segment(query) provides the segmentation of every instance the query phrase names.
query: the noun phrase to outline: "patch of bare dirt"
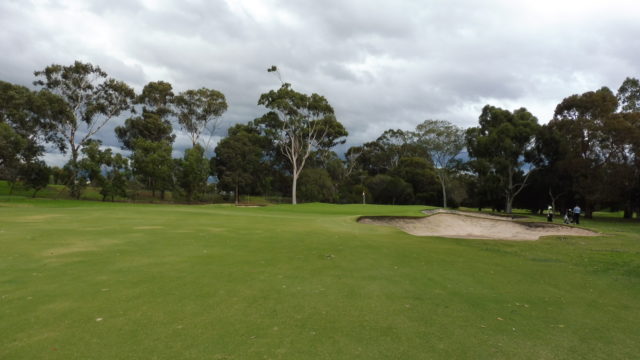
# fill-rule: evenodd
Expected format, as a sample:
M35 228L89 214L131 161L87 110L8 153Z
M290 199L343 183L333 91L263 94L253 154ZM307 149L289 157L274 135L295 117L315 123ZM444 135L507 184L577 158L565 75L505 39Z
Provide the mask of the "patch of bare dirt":
M598 233L585 229L550 223L528 222L515 221L510 218L500 218L487 214L440 212L421 218L397 217L362 217L357 221L367 224L394 226L410 234L420 236L435 236L455 238L496 239L522 241L538 240L541 236L598 236Z
M17 218L13 221L20 222L42 222L49 219L56 217L62 216L63 215L53 214L45 214L41 215L26 216L18 218Z

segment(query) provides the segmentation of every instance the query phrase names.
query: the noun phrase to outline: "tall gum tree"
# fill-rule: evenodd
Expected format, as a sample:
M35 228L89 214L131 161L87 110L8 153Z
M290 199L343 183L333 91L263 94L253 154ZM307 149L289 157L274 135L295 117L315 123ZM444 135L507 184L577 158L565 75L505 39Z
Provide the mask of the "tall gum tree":
M212 168L219 180L219 185L221 189L230 190L234 191L235 204L239 205L239 198L240 190L256 181L259 174L264 171L262 141L260 134L250 126L238 124L228 130L228 136L222 139L217 145L215 149L215 156L212 160Z
M326 125L337 121L333 109L325 97L314 93L310 95L299 93L292 89L290 84L284 82L278 90L272 90L260 96L258 105L262 105L271 110L257 121L265 132L276 144L291 166L292 182L292 204L297 204L297 181L311 152L326 142L331 129L335 127Z
M385 174L394 170L399 164L402 158L409 157L418 157L422 156L421 151L416 144L414 132L397 129L388 129L381 134L375 141L365 143L360 147L354 148L357 160L360 166L370 174L368 175Z
M467 146L470 156L486 164L489 169L489 173L496 176L505 198L505 209L507 213L511 213L514 199L526 185L531 170L523 174L525 165L531 164L530 155L533 149L533 142L538 131L539 127L537 118L523 107L513 112L488 105L485 105L479 118L479 126L467 129L466 136Z
M178 182L185 194L188 201L191 202L197 195L201 193L206 186L206 182L210 171L209 162L206 158L204 148L197 143L193 148L185 150L184 157L176 161L177 167Z
M63 140L56 131L56 124L66 120L70 115L68 108L62 98L47 91L32 91L22 86L0 81L0 123L8 124L17 134L26 140L29 154L23 154L27 161L39 156L44 150L44 143L56 144L59 148L64 146Z
M572 95L564 99L556 108L553 119L548 124L553 131L557 131L565 142L565 150L562 163L562 167L571 174L572 182L572 189L584 209L585 216L590 218L596 204L603 200L604 190L606 181L606 164L614 160L612 156L616 156L614 149L606 146L608 129L618 106L618 100L610 89L604 87L598 90Z
M71 178L69 183L72 195L77 198L80 196L80 189L76 183L78 175L78 159L81 149L86 145L90 138L98 132L111 120L130 108L135 93L126 83L110 78L100 67L87 63L76 61L73 65L65 66L54 64L33 73L37 78L33 85L41 85L43 89L59 96L67 103L71 115L63 121L55 123L57 132L65 141L71 154L70 162Z
M620 107L621 112L626 113L635 113L640 112L640 81L636 78L631 78L627 77L623 82L618 91L616 96Z
M33 91L23 86L0 81L0 176L9 181L10 187L10 193L19 178L23 179L27 185L31 184L37 191L47 179L47 171L43 162L38 159L44 152L47 143L56 145L60 149L64 148L64 141L56 131L56 124L67 119L70 115L66 103L58 96L47 91Z
M163 200L165 192L172 182L167 179L157 178L157 176L166 176L172 168L171 157L172 144L175 138L169 117L173 114L172 101L174 97L171 84L161 81L147 83L140 94L136 99L136 105L142 106L142 115L127 119L123 125L115 128L115 132L124 149L132 150L131 156L134 173L144 186L152 191L152 196L156 195L158 189Z
M637 219L640 220L640 79L627 77L618 90L617 97L622 115L632 127L632 134L628 152L630 153L633 163L633 174L630 178L635 180L633 186L632 195L627 198L629 202L636 203L629 208L625 208L625 218L631 218L635 207Z
M448 180L452 167L456 164L455 160L465 146L464 130L444 120L427 120L417 126L415 134L415 138L417 143L429 157L434 166L435 173L442 190L443 203L443 207L447 208L447 188Z
M221 117L226 111L228 107L224 94L219 91L205 88L201 88L197 90L188 90L181 93L174 98L173 102L178 120L181 127L187 134L192 142L193 147L202 141L202 137L206 136L203 146L205 150L209 150L212 138L220 122Z
M116 135L123 145L123 149L134 150L132 146L134 140L138 138L143 138L152 141L166 141L172 144L176 137L172 133L173 129L169 117L173 114L172 103L174 97L171 84L161 81L147 83L143 89L141 94L136 97L135 104L142 107L142 116L132 117L126 120L124 125L115 128Z

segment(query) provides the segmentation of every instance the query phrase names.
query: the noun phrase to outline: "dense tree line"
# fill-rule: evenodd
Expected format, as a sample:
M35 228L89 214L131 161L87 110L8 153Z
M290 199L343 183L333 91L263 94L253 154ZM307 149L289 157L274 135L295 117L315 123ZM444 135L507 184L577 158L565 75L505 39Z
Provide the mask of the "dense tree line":
M175 94L171 84L163 81L149 82L138 95L127 83L113 79L99 67L86 63L76 62L70 66L52 65L35 72L37 90L0 81L0 177L13 185L19 182L37 192L52 181L66 185L72 196L79 198L86 186L98 187L104 199L133 198L137 189L145 189L162 200L169 190L178 200L202 201L206 193L214 192L238 203L241 195L290 197L292 203L314 201L340 203L425 204L447 207L469 206L510 212L515 207L540 211L550 204L559 211L580 203L588 217L597 209L624 210L625 217L631 217L640 209L640 81L628 77L615 93L607 88L569 96L559 103L551 120L543 126L525 107L512 111L488 105L483 108L476 127L463 129L443 120L426 120L413 130L388 129L373 141L349 148L344 155L333 150L349 136L325 96L299 93L288 82L260 96L256 103L265 107L264 116L228 128L227 135L211 150L211 141L228 106L224 94L217 90L204 88L188 90ZM115 134L127 156L104 147L95 137L112 120L125 117L123 124L115 128ZM69 157L63 169L51 169L41 160L46 149L56 149ZM180 159L172 156L176 129L187 135L192 145Z

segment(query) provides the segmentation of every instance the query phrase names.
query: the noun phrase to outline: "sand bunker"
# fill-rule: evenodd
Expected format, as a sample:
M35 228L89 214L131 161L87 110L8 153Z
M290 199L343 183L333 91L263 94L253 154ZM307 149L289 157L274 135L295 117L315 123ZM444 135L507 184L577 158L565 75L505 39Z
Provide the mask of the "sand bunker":
M583 229L564 225L535 222L523 222L513 220L509 217L496 216L485 214L464 213L449 211L442 211L423 218L395 217L362 217L357 221L367 224L394 226L410 234L420 236L437 236L455 238L495 239L525 241L538 239L542 236L557 236L561 235L574 236L598 236L598 233Z

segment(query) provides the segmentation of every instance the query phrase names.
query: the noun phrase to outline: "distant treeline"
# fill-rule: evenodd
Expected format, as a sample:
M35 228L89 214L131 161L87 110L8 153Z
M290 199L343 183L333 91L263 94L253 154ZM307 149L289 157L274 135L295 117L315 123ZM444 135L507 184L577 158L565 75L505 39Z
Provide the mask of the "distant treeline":
M588 218L597 209L624 210L624 217L631 218L640 209L640 81L628 77L615 94L607 88L569 96L559 103L551 120L543 126L525 107L511 111L488 105L483 108L476 127L463 129L443 120L426 120L411 131L389 129L373 141L350 148L342 157L332 150L349 136L325 96L296 92L288 82L260 96L257 103L265 107L265 115L230 127L227 135L211 150L211 140L227 107L225 96L220 91L204 88L189 90L175 94L171 84L163 81L149 82L138 95L128 84L111 78L97 66L77 61L69 66L52 65L34 73L37 90L33 91L23 86L0 81L0 177L12 184L20 183L36 192L52 182L65 185L73 197L79 198L87 185L100 189L103 199L126 198L135 191L146 188L154 197L163 198L168 190L179 201L201 201L212 191L236 203L240 195L273 196L290 196L293 201L347 203L418 204L488 208L510 212L515 207L540 211L550 205L560 211L577 204L583 207ZM121 145L130 155L125 157L106 148L94 137L110 120L128 115L126 121L114 131ZM41 159L47 147L56 149L70 159L63 168L49 168ZM190 138L192 145L181 158L171 158L177 128ZM267 70L278 74L278 69L273 66Z

